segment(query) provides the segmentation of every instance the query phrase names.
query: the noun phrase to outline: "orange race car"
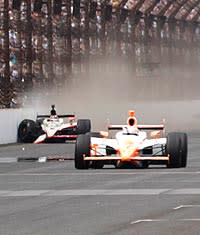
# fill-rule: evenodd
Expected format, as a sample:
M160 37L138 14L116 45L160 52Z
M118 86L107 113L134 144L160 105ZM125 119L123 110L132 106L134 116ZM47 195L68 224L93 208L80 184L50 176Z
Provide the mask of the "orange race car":
M164 124L156 125L138 125L137 122L134 111L130 110L126 125L109 125L107 130L118 130L114 138L109 137L109 132L93 132L79 135L76 141L75 150L75 168L79 169L98 168L103 168L104 165L111 164L117 167L129 166L146 168L151 164L163 164L171 168L186 167L187 163L187 133L173 132L165 134L165 128Z

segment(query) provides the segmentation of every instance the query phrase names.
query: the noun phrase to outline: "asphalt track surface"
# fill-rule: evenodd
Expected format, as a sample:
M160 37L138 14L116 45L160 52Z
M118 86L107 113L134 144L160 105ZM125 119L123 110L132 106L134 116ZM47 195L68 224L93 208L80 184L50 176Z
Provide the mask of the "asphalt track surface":
M107 168L100 170L75 170L73 160L59 161L50 161L42 163L37 161L18 162L14 159L21 157L33 158L38 157L73 157L74 144L12 145L0 146L0 235L108 235L172 235L176 234L199 235L200 211L200 133L191 133L189 137L189 145L188 168L168 169L162 166L152 167L148 169L121 169Z

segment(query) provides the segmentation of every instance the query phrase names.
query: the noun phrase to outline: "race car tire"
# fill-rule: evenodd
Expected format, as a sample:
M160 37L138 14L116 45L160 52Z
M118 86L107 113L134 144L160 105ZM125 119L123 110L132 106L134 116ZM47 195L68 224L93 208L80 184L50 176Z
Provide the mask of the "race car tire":
M102 134L101 136L100 132L89 132L85 134L91 137L102 138Z
M169 133L167 137L166 150L166 152L169 156L169 161L167 165L167 167L172 168L177 168L181 167L182 162L181 145L181 140L180 135L179 133L171 132L173 133Z
M90 137L87 135L80 134L77 138L75 146L75 159L74 164L75 162L75 168L78 169L88 169L89 167L89 161L84 161L83 156L90 156Z
M185 167L187 166L187 162L188 146L188 141L187 134L185 133L180 133L181 145L181 156L182 154L181 159L181 167Z
M36 123L32 120L28 119L24 119L19 125L18 130L18 142L26 143L30 143L34 142L34 141L38 136L38 131L36 125Z
M91 128L91 121L88 119L80 119L78 120L77 121L77 134L84 134L88 132L90 132Z

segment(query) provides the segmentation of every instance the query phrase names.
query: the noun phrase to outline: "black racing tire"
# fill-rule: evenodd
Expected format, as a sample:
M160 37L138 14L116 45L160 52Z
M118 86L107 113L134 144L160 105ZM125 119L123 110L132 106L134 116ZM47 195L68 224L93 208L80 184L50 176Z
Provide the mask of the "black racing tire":
M77 122L77 134L84 134L88 132L90 132L91 128L91 121L88 119L78 119Z
M102 134L101 136L100 132L89 132L85 134L91 137L102 138Z
M18 142L27 143L31 143L35 141L35 140L38 136L38 131L36 125L36 123L32 120L28 119L24 119L19 125L18 130Z
M83 157L86 156L90 156L90 137L87 135L80 134L77 138L75 146L75 159L74 164L75 162L75 168L78 169L88 169L89 167L89 161L84 161Z
M169 161L167 165L167 167L172 168L177 168L181 167L182 162L181 147L181 141L179 133L173 132L171 133L169 133L167 137L166 150L166 152L169 156Z
M187 162L188 148L188 141L187 134L185 133L180 133L181 145L181 156L182 154L181 159L181 167L185 167L187 166Z

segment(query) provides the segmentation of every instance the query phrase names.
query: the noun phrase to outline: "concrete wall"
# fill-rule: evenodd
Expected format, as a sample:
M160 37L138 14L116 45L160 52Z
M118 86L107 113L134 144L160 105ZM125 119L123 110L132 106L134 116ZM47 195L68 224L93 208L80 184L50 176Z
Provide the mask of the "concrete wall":
M108 122L108 118L110 121L110 123L115 124L126 122L127 114L127 110L131 109L135 109L139 124L160 124L163 118L167 119L166 120L166 127L167 131L182 131L187 132L196 131L200 132L200 113L199 109L200 105L200 100L188 100L186 101L174 101L134 102L134 104L129 102L123 102L121 103L117 102L111 106L109 106L109 103L105 103L103 109L99 108L96 104L93 107L91 103L92 102L88 103L92 106L87 108L83 105L79 107L74 106L77 110L76 109L77 118L90 118L92 122L92 127L93 131L104 130L106 129ZM24 119L29 119L36 120L36 115L48 113L48 108L41 110L37 107L33 106L35 107L31 109L26 108L20 109L0 109L0 144L15 143L17 140L17 129L20 122ZM63 109L59 108L61 114L69 113Z
M37 115L33 112L27 109L28 110L16 109L0 109L0 144L2 144L15 143L17 140L17 129L19 124L23 119L28 118L35 120L36 116L34 115Z

